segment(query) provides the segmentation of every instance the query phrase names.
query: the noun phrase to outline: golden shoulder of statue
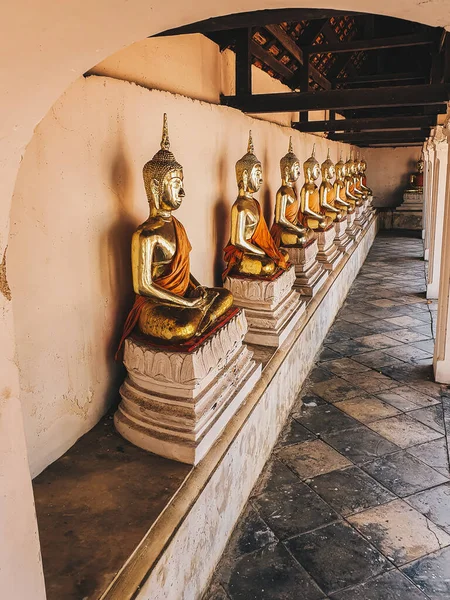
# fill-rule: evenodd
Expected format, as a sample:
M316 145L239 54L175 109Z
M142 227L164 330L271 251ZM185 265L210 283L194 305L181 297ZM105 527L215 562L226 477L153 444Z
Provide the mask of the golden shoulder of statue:
M319 231L327 229L331 226L333 219L329 217L321 207L319 190L316 184L316 182L320 175L320 167L319 163L315 157L315 146L314 144L311 156L304 162L303 166L305 182L302 187L301 192L300 210L299 217L303 225L313 230Z
M191 274L189 256L191 247L184 227L172 214L181 204L185 195L183 187L183 170L170 150L167 121L165 114L161 148L143 168L143 175L150 211L148 219L137 228L132 238L132 276L136 300L125 325L122 341L137 327L141 333L163 342L180 343L202 334L232 306L233 298L230 292L222 288L207 288L200 285Z
M282 183L276 194L274 222L271 229L271 233L277 247L302 246L308 244L310 240L315 238L315 234L311 229L302 226L298 218L299 206L295 185L300 175L300 161L294 153L292 143L292 137L290 136L289 143L288 153L281 158L280 163L280 170Z
M271 277L280 269L284 270L288 268L288 256L286 252L278 249L270 233L258 202L253 196L260 188L262 184L262 165L255 155L250 131L247 153L236 163L236 175L239 191L238 197L232 206L231 217L231 229L230 240L224 251L224 256L227 267L223 274L224 279L230 274L235 274L251 277Z

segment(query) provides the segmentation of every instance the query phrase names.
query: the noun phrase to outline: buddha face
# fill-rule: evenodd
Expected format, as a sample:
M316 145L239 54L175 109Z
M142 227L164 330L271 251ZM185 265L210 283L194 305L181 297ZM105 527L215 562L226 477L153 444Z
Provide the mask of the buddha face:
M163 181L160 202L160 208L166 210L175 210L180 206L185 195L183 187L183 173L181 169L176 169L168 172Z
M345 175L345 164L341 163L337 163L335 168L336 178L337 180L341 181L344 179Z
M335 175L335 168L333 164L325 165L323 169L323 179L327 181L330 181Z
M291 183L295 183L298 179L300 175L301 171L301 169L299 161L294 161L290 166L286 165L284 174L284 178L286 182Z
M319 178L320 174L320 168L318 163L315 163L311 171L311 176L313 180L317 180Z
M252 193L256 193L260 188L263 182L262 175L262 167L260 163L256 163L252 168L249 175L245 178L247 171L244 172L244 184L247 178L246 184L246 188L248 192Z

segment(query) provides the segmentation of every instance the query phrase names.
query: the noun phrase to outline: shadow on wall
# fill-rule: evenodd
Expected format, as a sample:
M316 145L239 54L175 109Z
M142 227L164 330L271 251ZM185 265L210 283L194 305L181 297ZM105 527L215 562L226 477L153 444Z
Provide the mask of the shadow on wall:
M226 170L227 166L224 154L222 152L218 161L217 176L218 187L219 193L214 207L213 218L213 226L215 234L214 278L214 284L218 286L222 286L222 272L224 271L225 265L223 258L224 249L228 242L229 238L227 223L229 223L229 206L222 192L226 189Z
M138 224L130 215L134 196L134 188L131 173L131 165L127 157L122 133L118 137L116 153L111 165L111 172L110 187L116 202L116 219L106 234L105 238L101 243L101 248L106 248L105 262L108 266L109 288L115 292L112 297L114 304L110 309L113 316L110 322L116 324L110 335L108 342L105 346L107 354L106 361L109 366L109 386L106 396L106 400L109 406L118 404L120 399L117 392L124 378L125 369L121 361L116 362L114 358L122 333L124 323L133 303L134 295L132 285L131 262L131 238Z

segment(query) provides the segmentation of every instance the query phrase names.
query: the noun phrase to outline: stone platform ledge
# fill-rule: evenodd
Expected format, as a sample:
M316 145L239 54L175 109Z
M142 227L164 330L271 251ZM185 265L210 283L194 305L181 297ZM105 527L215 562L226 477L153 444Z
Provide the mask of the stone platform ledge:
M199 599L206 588L240 514L273 448L323 340L368 253L377 232L377 218L374 214L358 245L353 247L335 272L329 274L327 282L307 306L303 320L281 347L270 353L260 378L244 403L228 424L222 435L201 463L190 472L179 489L105 592L100 596L100 600L166 600Z
M244 339L246 343L277 347L282 344L300 320L305 310L305 304L298 292L293 289L296 278L295 269L292 265L288 270L282 273L275 280L268 280L229 276L225 280L224 285L233 295L235 305L243 309L248 322L248 330Z
M335 244L336 233L335 224L327 230L318 232L318 248L317 259L327 271L333 271L337 268L342 256L342 254Z

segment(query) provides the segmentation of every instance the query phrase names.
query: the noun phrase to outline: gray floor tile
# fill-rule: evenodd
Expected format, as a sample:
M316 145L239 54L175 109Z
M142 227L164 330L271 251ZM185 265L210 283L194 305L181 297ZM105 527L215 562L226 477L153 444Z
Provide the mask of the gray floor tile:
M333 406L328 404L323 406L313 407L306 407L302 408L301 413L296 415L296 420L309 430L316 434L330 433L353 428L359 426L358 422Z
M370 462L377 458L400 450L399 447L382 437L365 426L330 434L326 434L322 436L326 442L350 460L356 464L361 464L366 462Z
M434 523L450 534L450 483L447 483L424 491L411 496L405 499L408 503L431 520Z
M406 448L439 438L442 434L412 418L409 413L391 417L377 421L371 422L368 426L376 432L402 448Z
M394 499L394 495L381 486L378 482L356 467L352 467L344 470L335 471L316 477L309 482L310 487L338 512L342 515L346 516L363 511L368 508L382 504Z
M430 600L448 600L450 597L450 548L446 548L410 564L402 569L405 574L425 593Z
M427 600L427 598L416 586L397 570L392 570L354 588L334 594L330 597L334 600Z
M405 451L387 455L372 462L362 465L361 468L373 477L388 489L400 497L404 497L440 484L448 481L448 478L439 473Z
M310 431L304 427L294 419L290 419L288 424L285 428L280 436L276 447L281 447L290 445L301 442L310 440L315 439L316 436Z
M337 591L346 587L360 583L389 569L389 562L349 525L339 522L300 536L291 539L286 544L292 554L327 594Z
M439 439L416 446L408 448L407 452L414 456L440 473L445 476L449 476L450 475L448 463L448 454L447 445L445 437L438 438Z
M284 462L302 479L309 479L321 474L350 466L351 463L344 457L322 441L316 440L282 448L278 453L278 457Z
M328 402L332 403L351 398L362 394L364 392L359 388L354 386L350 383L339 377L333 377L333 378L324 382L320 382L314 385L311 389L313 393L319 396Z
M445 432L443 413L442 407L440 404L436 404L427 408L423 408L410 412L409 416L432 428L443 435Z

